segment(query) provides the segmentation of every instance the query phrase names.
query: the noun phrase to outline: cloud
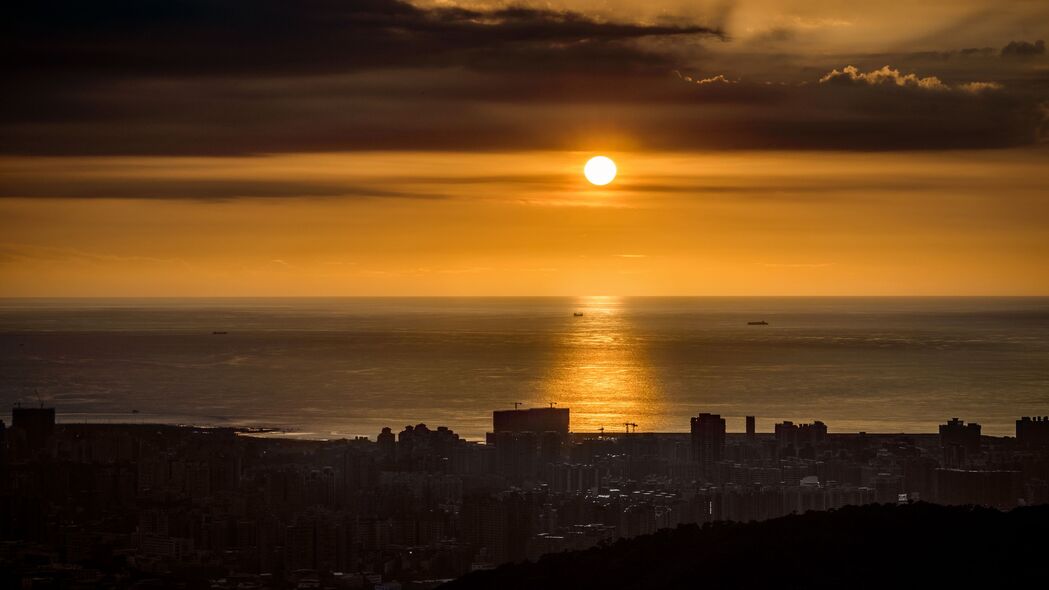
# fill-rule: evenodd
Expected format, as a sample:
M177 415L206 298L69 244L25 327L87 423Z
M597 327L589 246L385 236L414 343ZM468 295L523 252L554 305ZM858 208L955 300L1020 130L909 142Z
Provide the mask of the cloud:
M1004 87L1002 84L995 82L969 82L957 86L957 89L965 92L976 93L992 90L1000 90Z
M848 85L891 86L941 92L950 91L958 91L974 94L990 91L1002 90L1004 86L997 82L970 82L962 83L952 86L945 83L936 76L920 77L913 73L903 74L898 70L886 65L879 69L864 73L860 72L857 67L849 65L840 70L835 69L820 78L819 83L827 85Z
M687 75L684 75L675 70L674 74L684 81L700 85L711 84L734 84L739 82L727 79L724 75L720 74L707 78L697 79Z
M1045 43L1042 39L1033 43L1022 41L1012 41L1002 48L1001 53L1002 57L1028 57L1045 55L1046 51Z
M1037 133L1037 143L1045 143L1049 142L1049 100L1040 104L1038 108L1040 117Z
M822 262L824 263L764 263L763 266L770 268L802 268L806 269L819 268L824 268L834 266L834 263Z
M901 72L886 65L879 69L866 73L861 73L856 67L849 65L840 70L835 69L820 78L819 83L824 84L865 84L873 86L884 85L893 85L901 87L908 87L939 91L950 89L936 76L919 77L915 74L901 74Z
M6 13L2 30L4 53L20 57L5 63L13 72L43 76L56 74L177 76L282 75L310 75L410 65L474 64L478 66L530 62L535 66L558 66L545 58L551 55L583 57L606 51L627 59L644 61L643 52L614 44L654 36L697 35L723 37L721 30L697 25L652 25L598 21L577 12L508 6L485 11L453 6L418 7L402 0L295 0L194 0L152 1L100 0L86 4L72 0L45 0L15 5Z
M331 183L224 179L138 179L118 176L96 177L86 176L43 178L39 177L19 178L7 178L0 185L0 198L61 198L94 199L189 199L216 201L243 198L329 197L382 198L441 198L430 192L399 190L367 185Z
M177 266L184 270L191 268L190 264L179 258L164 258L144 256L125 256L106 253L94 252L73 248L58 247L19 243L0 243L0 265L27 262L34 264L47 264L72 262L84 264L126 263L137 264L153 264Z
M399 0L256 0L145 2L46 0L16 5L0 27L8 91L0 96L0 153L16 155L171 155L216 156L368 150L502 151L556 149L830 149L861 150L991 148L1027 145L1037 141L1047 73L1031 60L1010 60L979 52L949 57L929 54L801 58L785 55L714 53L709 47L729 47L733 42L721 29L684 22L655 24L605 21L572 11L511 7L482 10L444 4L422 8ZM137 182L123 188L112 186L50 187L70 196L99 197L120 193L166 198L185 191L215 199L287 194L382 196L382 187L303 186L292 183L186 185ZM18 193L7 179L0 186L1 194Z

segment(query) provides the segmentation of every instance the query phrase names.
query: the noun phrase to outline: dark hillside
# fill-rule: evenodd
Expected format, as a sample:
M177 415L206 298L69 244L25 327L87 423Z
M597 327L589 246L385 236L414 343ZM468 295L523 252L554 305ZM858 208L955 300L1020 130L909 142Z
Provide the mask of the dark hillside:
M874 588L980 586L987 588L1046 587L1049 582L1049 506L1019 508L1010 512L968 507L947 507L922 503L910 505L873 505L797 515L756 523L718 523L701 527L689 525L584 551L545 556L536 563L510 564L493 570L472 573L441 587L446 590L584 588L607 590L689 588Z

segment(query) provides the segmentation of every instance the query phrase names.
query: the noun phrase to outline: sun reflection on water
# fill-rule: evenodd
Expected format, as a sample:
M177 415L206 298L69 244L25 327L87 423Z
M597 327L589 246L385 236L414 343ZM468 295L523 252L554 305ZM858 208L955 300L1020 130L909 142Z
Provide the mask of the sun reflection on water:
M644 340L634 331L623 299L618 297L595 296L578 298L574 311L583 316L566 316L566 326L562 333L558 356L543 382L543 392L546 398L571 409L571 429L575 432L594 432L603 427L607 432L625 431L624 422L637 423L639 432L651 429L662 410L662 400L651 370Z

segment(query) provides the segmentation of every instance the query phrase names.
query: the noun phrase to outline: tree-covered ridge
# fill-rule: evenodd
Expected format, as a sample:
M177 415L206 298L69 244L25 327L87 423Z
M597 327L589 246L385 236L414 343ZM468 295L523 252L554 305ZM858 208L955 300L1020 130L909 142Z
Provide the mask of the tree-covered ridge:
M1005 512L984 508L942 506L920 503L909 505L872 505L794 515L762 522L688 525L583 551L547 555L535 563L508 564L492 570L471 573L442 587L448 590L489 589L591 588L605 590L691 588L857 588L943 587L948 584L1002 588L1021 583L1045 583L1049 575L1049 506L1024 507Z

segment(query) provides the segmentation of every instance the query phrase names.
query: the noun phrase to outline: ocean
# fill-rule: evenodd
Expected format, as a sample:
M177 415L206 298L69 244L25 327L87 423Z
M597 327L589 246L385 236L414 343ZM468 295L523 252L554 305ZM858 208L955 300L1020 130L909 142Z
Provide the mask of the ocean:
M495 409L554 405L570 408L572 431L624 431L624 422L637 423L637 432L685 432L691 416L705 411L726 416L729 431L742 431L744 415L756 415L758 431L771 431L774 422L823 420L831 432L932 432L951 416L981 423L985 434L1012 436L1018 416L1049 414L1049 298L576 298L49 299L0 301L0 417L15 404L56 406L60 422L145 422L279 428L285 437L330 438L376 435L384 425L398 431L408 424L446 425L468 439L482 439Z

